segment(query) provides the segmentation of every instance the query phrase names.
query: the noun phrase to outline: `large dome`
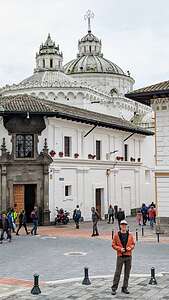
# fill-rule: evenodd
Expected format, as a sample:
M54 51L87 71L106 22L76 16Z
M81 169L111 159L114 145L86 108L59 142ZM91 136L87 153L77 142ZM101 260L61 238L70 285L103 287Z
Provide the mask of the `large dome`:
M65 73L68 74L87 73L106 73L122 75L126 75L121 68L114 63L107 59L101 56L97 55L83 55L85 56L78 57L78 58L71 61L64 66Z

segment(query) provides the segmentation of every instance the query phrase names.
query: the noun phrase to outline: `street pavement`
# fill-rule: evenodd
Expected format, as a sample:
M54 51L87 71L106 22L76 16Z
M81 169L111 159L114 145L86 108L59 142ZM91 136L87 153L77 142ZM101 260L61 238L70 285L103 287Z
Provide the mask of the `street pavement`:
M117 292L116 296L111 296L111 291L112 279L108 277L104 277L96 279L90 278L92 284L88 286L82 285L82 279L75 281L70 281L61 283L59 282L51 283L47 283L44 285L39 285L41 290L41 294L37 295L31 295L31 287L26 286L19 289L15 287L12 292L12 288L5 293L2 289L0 284L0 299L9 300L29 300L33 299L54 300L64 300L68 299L77 300L93 300L132 299L145 299L143 300L150 299L156 300L163 299L169 299L169 275L164 275L159 277L156 277L157 285L150 285L149 282L150 278L141 276L142 277L131 276L129 286L130 294L128 295L121 293L121 288L122 282L120 282Z
M109 299L114 297L110 295L110 289L113 273L115 269L116 253L112 250L111 245L112 229L117 230L117 224L113 225L102 221L99 226L100 236L96 238L91 238L91 223L87 222L80 225L80 230L76 230L74 224L57 227L53 226L47 227L39 227L38 236L26 236L23 229L20 236L13 235L12 243L4 242L0 247L0 299L31 299L30 290L32 283L34 272L39 274L43 293L37 298L46 299ZM167 288L162 282L160 276L158 287L153 287L146 285L150 272L151 267L155 267L158 276L162 272L169 272L169 258L168 251L169 237L160 237L160 243L157 243L155 231L151 230L147 224L143 238L141 235L141 229L135 223L135 219L128 218L130 229L135 236L136 227L138 228L139 238L133 256L132 274L136 274L131 280L131 285L132 297L136 297L140 295L142 289L148 295L156 291L152 298L148 298L140 296L142 298L128 298L131 299L169 299L169 298L154 298L159 296L159 291L165 294ZM104 279L94 279L92 285L88 288L81 285L81 282L65 283L54 283L55 281L83 277L83 270L85 266L89 267L89 272L90 276L100 276ZM128 299L119 292L116 299ZM169 274L163 277L169 286ZM1 298L1 296L10 294L16 292L7 298ZM22 293L27 298L21 298ZM148 274L146 278L144 278L145 274ZM64 296L61 291L65 291ZM110 278L104 276L109 276Z

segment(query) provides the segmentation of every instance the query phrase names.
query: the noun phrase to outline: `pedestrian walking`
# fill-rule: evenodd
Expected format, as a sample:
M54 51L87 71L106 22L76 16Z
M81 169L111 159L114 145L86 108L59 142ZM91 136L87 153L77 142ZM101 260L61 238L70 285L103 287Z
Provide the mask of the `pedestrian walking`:
M150 227L153 228L154 226L156 215L156 209L152 206L151 206L148 211L148 214L150 223Z
M7 216L9 223L10 228L13 233L17 233L16 232L15 229L16 231L16 226L14 222L12 210L10 207L8 210Z
M10 243L11 241L11 226L6 212L2 212L0 224L1 229L0 242L2 244L4 237L4 233L6 233L7 237L7 239Z
M33 225L31 232L32 235L37 235L38 220L38 210L36 206L35 206L32 212L31 213L31 217Z
M136 214L136 221L139 226L143 225L142 224L142 214L140 209L139 209Z
M28 229L27 231L26 220L26 214L24 210L22 210L19 215L19 226L17 230L16 235L19 235L19 231L23 225L23 228L24 226L27 236L29 234Z
M124 210L123 212L121 208L119 208L119 211L117 213L117 217L119 228L120 231L120 222L125 219L125 215Z
M112 218L112 224L114 224L114 210L111 204L110 203L108 210L108 224L110 224Z
M99 235L97 224L99 219L99 214L97 210L93 207L91 209L92 215L93 229L92 237L96 236L100 236Z
M78 204L76 207L76 208L73 213L73 219L76 225L76 229L79 229L79 224L81 217L81 211Z
M147 219L148 209L146 205L145 206L145 202L144 204L143 202L141 210L143 222L143 225L146 225Z
M112 243L112 248L117 251L117 255L116 268L113 281L112 290L112 295L116 295L116 290L117 290L120 279L121 274L123 265L124 265L124 276L122 289L122 293L129 294L128 287L128 283L130 274L132 259L132 250L134 249L135 245L134 239L132 235L127 229L127 221L123 219L120 223L120 231L115 233Z

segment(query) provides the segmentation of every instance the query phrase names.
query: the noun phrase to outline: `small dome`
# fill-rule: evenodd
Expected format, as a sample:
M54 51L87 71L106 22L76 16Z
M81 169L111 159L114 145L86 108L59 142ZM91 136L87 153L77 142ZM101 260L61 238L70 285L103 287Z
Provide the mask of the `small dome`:
M85 73L106 73L122 75L126 75L121 68L114 63L105 58L98 55L85 55L71 61L64 66L64 69L66 74Z
M96 42L100 42L100 41L96 36L91 33L91 31L90 31L79 41L82 42L88 42L86 41L93 42L93 41Z
M42 86L40 87L51 86L57 86L70 85L75 81L69 77L62 72L58 71L45 71L43 72L39 72L35 73L31 76L25 79L17 85L15 85L19 88L24 87L29 87L27 86L33 87Z

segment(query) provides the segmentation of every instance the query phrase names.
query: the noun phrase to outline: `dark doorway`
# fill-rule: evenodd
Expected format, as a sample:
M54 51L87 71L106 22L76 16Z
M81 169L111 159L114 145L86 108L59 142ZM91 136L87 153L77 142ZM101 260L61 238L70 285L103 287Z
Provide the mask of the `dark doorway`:
M100 216L101 219L101 209L102 211L101 203L102 193L102 189L101 188L97 188L96 191L96 208Z
M32 221L30 216L33 209L35 205L36 201L35 202L36 198L36 190L37 186L34 184L26 184L25 187L25 200L24 198L25 204L25 209L27 220L28 223Z

